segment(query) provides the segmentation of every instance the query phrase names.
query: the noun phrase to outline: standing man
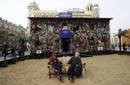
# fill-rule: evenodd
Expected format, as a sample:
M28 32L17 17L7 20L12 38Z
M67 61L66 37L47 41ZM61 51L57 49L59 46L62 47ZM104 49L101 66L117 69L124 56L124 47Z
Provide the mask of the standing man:
M63 52L68 52L70 48L70 44L71 42L70 41L72 37L73 34L72 33L68 28L67 24L65 23L63 23L63 27L59 32L59 36L61 40L61 46L63 50Z
M3 64L5 68L7 66L6 62L6 58L8 54L8 44L5 42L3 46L2 53L3 58L4 56L4 63Z
M127 44L123 43L123 50L125 53L126 49L126 45Z
M21 60L24 60L24 56L26 48L26 47L25 43L20 43L19 47L18 45L18 50L19 56Z

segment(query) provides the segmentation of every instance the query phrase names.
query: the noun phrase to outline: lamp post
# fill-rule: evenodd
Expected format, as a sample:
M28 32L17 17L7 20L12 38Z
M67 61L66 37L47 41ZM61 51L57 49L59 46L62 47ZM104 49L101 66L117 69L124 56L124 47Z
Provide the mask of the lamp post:
M121 42L122 30L120 29L119 28L118 32L119 44L119 49L121 52Z

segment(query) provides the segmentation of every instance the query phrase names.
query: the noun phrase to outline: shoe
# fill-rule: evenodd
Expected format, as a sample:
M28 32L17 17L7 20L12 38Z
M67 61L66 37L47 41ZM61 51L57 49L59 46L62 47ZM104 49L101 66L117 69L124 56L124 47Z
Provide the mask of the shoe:
M74 79L69 80L72 82L70 83L74 83Z

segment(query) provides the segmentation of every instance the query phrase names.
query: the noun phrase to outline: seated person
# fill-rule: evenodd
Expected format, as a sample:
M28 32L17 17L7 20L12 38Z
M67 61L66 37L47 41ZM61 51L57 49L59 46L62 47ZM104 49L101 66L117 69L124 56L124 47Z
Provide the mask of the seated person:
M61 61L54 55L56 54L53 54L49 59L49 60L48 64L51 65L51 70L50 68L51 72L52 73L56 74L57 78L58 76L61 82L63 80L63 76L62 75L64 71L63 69L63 65Z
M70 66L68 70L68 76L69 80L73 80L72 81L74 80L74 76L79 77L82 75L82 63L81 59L79 55L79 52L76 52L75 55L76 56L74 56L69 60L68 64L70 64Z
M61 61L59 61L56 57L56 60L55 58L53 62L51 62L52 69L54 70L55 73L59 72L57 73L62 73L62 68L63 66Z

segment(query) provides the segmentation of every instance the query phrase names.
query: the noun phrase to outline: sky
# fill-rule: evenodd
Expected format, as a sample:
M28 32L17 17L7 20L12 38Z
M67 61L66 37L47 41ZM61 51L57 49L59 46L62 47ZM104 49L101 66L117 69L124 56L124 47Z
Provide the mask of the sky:
M99 4L100 10L100 17L110 18L114 18L110 21L110 32L113 33L117 33L119 28L123 29L127 29L130 28L130 0L0 0L0 17L16 24L20 24L25 27L27 26L27 7L29 4L30 3L34 1L38 4L40 9L43 10L55 10L59 11L65 9L74 8L78 8L85 9L85 8L88 3L95 3Z

